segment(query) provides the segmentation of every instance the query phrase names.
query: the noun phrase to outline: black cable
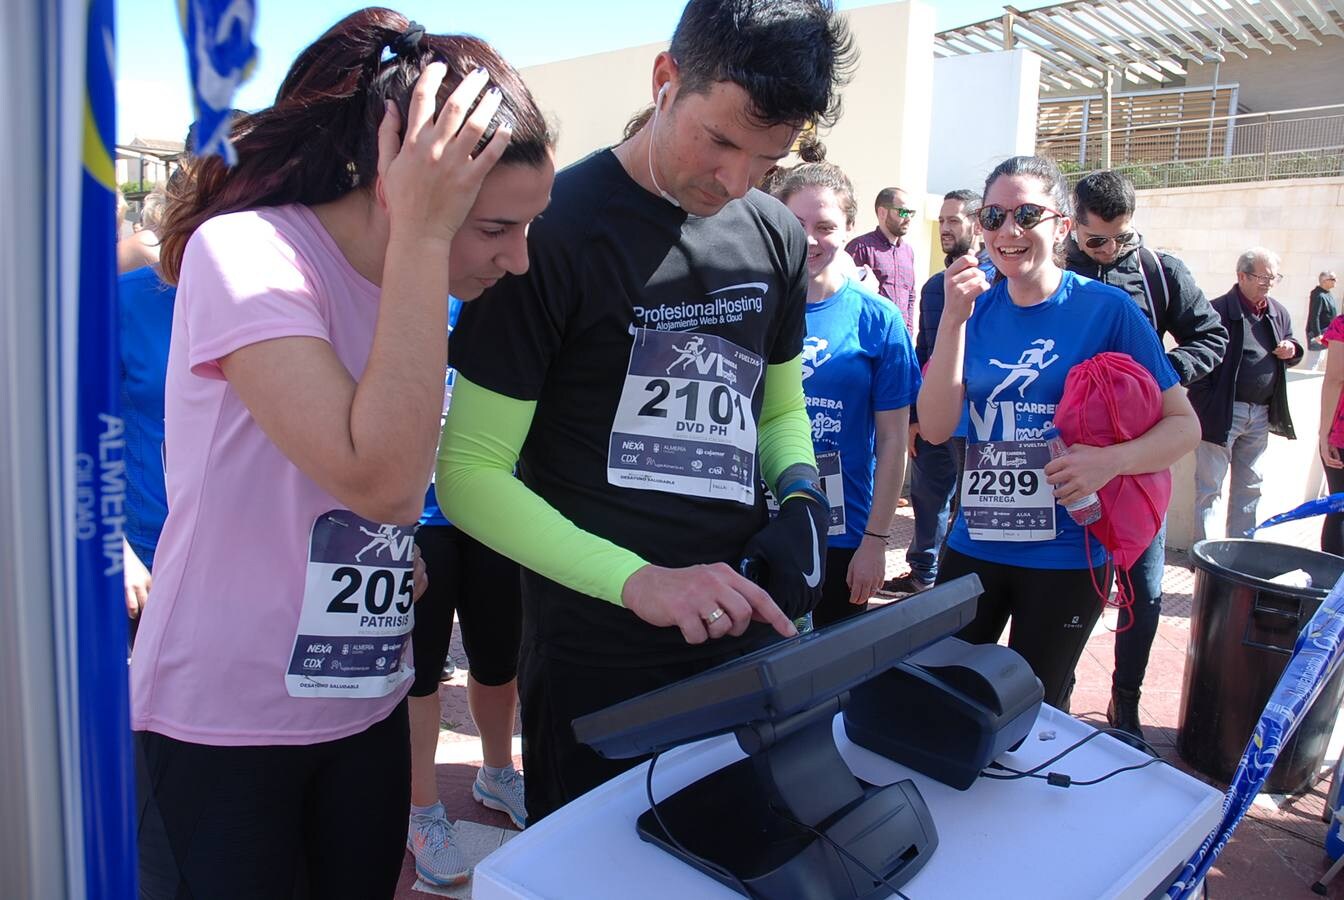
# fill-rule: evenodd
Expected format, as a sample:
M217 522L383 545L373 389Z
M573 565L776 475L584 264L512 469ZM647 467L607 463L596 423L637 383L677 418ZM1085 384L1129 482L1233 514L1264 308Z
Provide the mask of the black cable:
M1035 777L1061 787L1094 785L1122 773L1142 769L1154 764L1167 762L1160 757L1152 746L1145 741L1119 729L1107 728L1096 730L1068 747L1053 757L1029 770L1020 771L998 763L992 763L990 767L1010 774L1000 774L996 772L982 771L980 777L996 780L1016 780L1028 777ZM1118 736L1123 736L1128 740L1137 741L1154 757L1144 763L1120 768L1097 778L1084 781L1073 781L1069 776L1051 772L1045 775L1038 774L1103 733Z
M886 878L875 872L853 854L827 834L814 827L796 819L786 810L771 805L772 811L793 824L806 830L829 844L833 849L863 870L867 875L893 892L894 896L903 900L911 900L902 892Z
M691 852L675 837L662 819L653 794L652 786L654 767L662 752L654 754L650 760L646 778L646 790L647 798L656 821L663 833L682 855L699 863L737 885L738 891L751 900L757 900L757 896L745 882L736 874L712 861Z

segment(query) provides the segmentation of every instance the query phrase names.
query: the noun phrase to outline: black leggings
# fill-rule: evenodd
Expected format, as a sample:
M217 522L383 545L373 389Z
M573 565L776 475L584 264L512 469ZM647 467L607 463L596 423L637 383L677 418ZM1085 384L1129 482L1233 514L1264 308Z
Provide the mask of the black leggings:
M414 537L425 564L428 584L425 594L416 602L412 640L416 675L410 693L414 698L436 694L450 644L455 611L472 679L485 686L503 686L516 677L521 631L521 591L519 566L453 526L421 526Z
M1337 555L1344 556L1344 513L1328 513L1324 518L1321 536L1321 549L1325 552ZM1324 467L1328 489L1331 494L1344 492L1344 469Z
M1103 598L1097 594L1093 579L1103 592L1109 592L1109 567L1071 570L1048 570L1011 566L971 558L948 547L937 576L938 584L972 573L978 575L983 587L975 619L957 635L962 639L975 644L996 643L1011 616L1009 647L1022 655L1044 686L1044 702L1067 711L1067 701L1072 685L1072 674L1103 608Z
M405 850L406 812L410 802L410 768L407 705L404 700L382 721L350 737L309 746L210 746L184 742L153 732L136 732L140 898L144 900L294 900L301 897L316 900L383 900L394 896Z

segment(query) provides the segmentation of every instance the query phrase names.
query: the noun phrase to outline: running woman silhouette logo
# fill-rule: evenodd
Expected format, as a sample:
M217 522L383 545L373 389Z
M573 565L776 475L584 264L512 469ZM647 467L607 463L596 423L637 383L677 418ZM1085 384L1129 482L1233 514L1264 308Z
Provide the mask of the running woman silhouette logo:
M831 359L833 355L828 349L830 343L824 338L810 336L805 338L802 353L803 360L802 369L802 379L806 380L818 368Z
M672 375L675 368L684 376L690 369L692 377L709 375L730 385L736 385L738 380L737 363L727 357L721 352L708 349L704 337L690 334L684 346L671 345L671 349L679 355L665 368L666 374Z
M1015 362L1006 362L992 358L987 360L988 365L1007 371L1002 379L993 389L983 403L973 402L969 403L969 414L973 431L972 436L975 441L1006 440L1038 440L1054 411L1054 403L1035 403L1027 401L1026 392L1039 378L1042 372L1060 359L1060 355L1053 352L1056 344L1053 339L1039 338L1031 341ZM1001 400L1000 396L1014 388L1018 398Z
M667 374L671 374L674 368L685 370L687 366L693 363L699 368L701 363L701 357L704 352L704 339L699 336L691 336L684 347L677 347L674 343L673 348L679 355L665 370Z
M1034 339L1029 348L1022 353L1016 363L1005 363L993 358L988 360L989 364L1009 371L1002 381L990 394L986 402L993 405L1000 393L1015 383L1018 385L1018 399L1025 399L1025 391L1039 376L1042 371L1059 359L1058 354L1053 354L1047 360L1046 355L1053 350L1055 343L1052 339Z
M355 555L355 561L360 562L366 552L373 550L375 557L381 556L385 550L392 561L403 561L409 558L410 549L413 544L413 535L402 536L402 530L399 526L388 524L378 526L377 532L361 526L359 530L372 539Z

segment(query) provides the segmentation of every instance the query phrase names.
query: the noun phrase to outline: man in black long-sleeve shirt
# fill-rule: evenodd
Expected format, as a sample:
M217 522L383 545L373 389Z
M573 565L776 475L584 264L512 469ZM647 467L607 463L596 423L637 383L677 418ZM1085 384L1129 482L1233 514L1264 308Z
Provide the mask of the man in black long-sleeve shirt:
M1170 332L1177 345L1167 353L1184 386L1205 376L1222 361L1228 345L1228 332L1187 268L1178 258L1147 248L1132 223L1137 201L1131 182L1118 172L1102 171L1082 178L1074 190L1075 233L1067 242L1067 269L1125 290L1142 309L1160 338ZM1122 615L1116 641L1112 696L1107 715L1111 726L1142 738L1138 710L1139 693L1160 616L1165 556L1165 520L1154 541L1127 573L1134 593L1130 616Z

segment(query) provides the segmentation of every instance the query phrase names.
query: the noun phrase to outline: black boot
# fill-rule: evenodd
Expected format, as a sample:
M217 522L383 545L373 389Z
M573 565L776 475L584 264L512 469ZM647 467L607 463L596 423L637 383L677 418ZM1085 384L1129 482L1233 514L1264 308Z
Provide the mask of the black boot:
M1107 721L1111 727L1143 741L1144 737L1139 720L1139 707L1140 691L1113 687L1110 702L1107 711ZM1142 750L1142 745L1127 741Z

